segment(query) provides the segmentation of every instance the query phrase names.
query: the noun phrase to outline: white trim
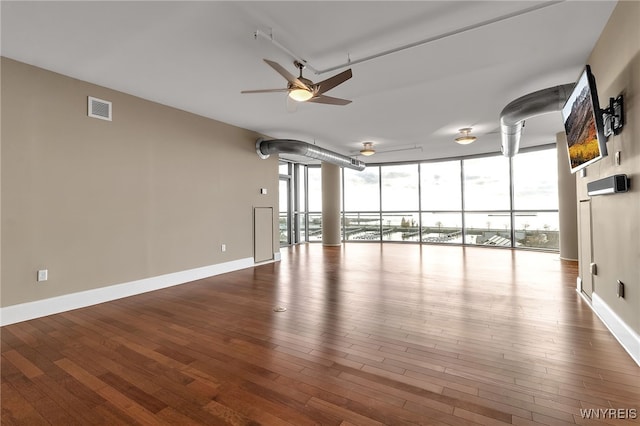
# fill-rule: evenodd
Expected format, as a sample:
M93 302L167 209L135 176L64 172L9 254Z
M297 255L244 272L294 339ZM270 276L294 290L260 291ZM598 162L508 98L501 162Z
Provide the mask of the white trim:
M9 306L0 308L0 326L2 326L89 306L143 293L182 284L209 277L254 266L253 257L241 259L227 262L158 276L100 288L78 292L46 299Z
M281 254L278 250L278 252L274 252L274 261L281 261Z
M640 366L640 335L630 327L607 305L605 301L594 292L592 295L592 300L589 304L592 309L622 346L629 354L636 363ZM588 300L583 295L583 299Z

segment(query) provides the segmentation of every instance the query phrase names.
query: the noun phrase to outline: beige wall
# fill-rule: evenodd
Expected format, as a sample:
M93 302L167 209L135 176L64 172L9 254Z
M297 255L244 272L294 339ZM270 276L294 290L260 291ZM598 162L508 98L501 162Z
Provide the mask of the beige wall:
M588 167L586 177L577 177L577 199L588 199L586 192L587 182L616 174L626 174L632 179L629 193L592 197L593 249L593 259L598 267L597 275L593 277L595 293L631 328L640 334L640 41L640 2L630 1L620 1L593 50L588 62L596 79L601 107L606 107L609 98L623 93L626 121L622 134L608 138L607 146L610 156ZM626 286L626 297L622 299L616 296L616 282L619 278ZM620 151L622 160L619 166L614 163L615 151Z
M253 257L253 206L268 206L277 211L278 183L277 157L261 161L255 151L256 133L7 59L2 57L1 201L2 307L245 258ZM93 96L113 102L113 122L87 118L87 96ZM36 270L49 269L49 280L45 283L36 283ZM277 221L274 225L274 252L278 251ZM260 195L260 187L268 187L268 195ZM221 243L227 244L227 252L221 252Z

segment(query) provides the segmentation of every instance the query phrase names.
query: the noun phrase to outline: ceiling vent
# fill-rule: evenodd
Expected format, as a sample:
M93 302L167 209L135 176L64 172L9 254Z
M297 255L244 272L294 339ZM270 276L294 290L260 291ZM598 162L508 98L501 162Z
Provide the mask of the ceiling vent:
M110 121L112 121L112 103L108 101L103 100L89 96L88 99L88 116L94 118Z

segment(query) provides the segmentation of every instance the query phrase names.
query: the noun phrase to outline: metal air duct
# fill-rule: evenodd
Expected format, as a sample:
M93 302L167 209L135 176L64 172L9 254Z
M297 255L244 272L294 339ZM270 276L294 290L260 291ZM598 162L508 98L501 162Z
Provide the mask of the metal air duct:
M512 157L518 152L521 134L525 119L544 114L561 110L573 89L576 83L570 83L541 90L525 95L509 103L502 111L500 117L500 122L502 142L502 154L508 157Z
M366 164L361 161L302 141L286 139L264 140L263 138L259 138L256 143L256 151L261 159L267 159L271 154L277 154L282 153L298 155L315 159L342 167L346 167L360 171L365 170Z

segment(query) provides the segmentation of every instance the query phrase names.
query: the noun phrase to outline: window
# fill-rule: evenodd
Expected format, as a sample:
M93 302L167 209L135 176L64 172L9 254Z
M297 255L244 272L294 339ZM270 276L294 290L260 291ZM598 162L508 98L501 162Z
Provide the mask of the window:
M296 204L297 212L296 210L297 224L297 242L302 242L307 240L307 213L306 205L307 201L306 194L306 189L307 185L306 174L307 167L299 164L296 167L296 175L297 191Z
M465 244L494 246L511 247L511 215L508 211L504 213L464 213L465 225Z
M442 160L418 163L369 166L362 172L343 168L342 233L344 241L388 241L478 245L558 250L559 234L556 151L555 147L524 151L512 158L496 155L450 160ZM294 216L290 220L295 223L302 240L322 241L322 200L321 167L298 166L294 168L292 190L297 200L293 205ZM295 171L307 169L306 183Z
M493 210L510 210L510 183L509 158L502 156L492 156L479 158L463 160L464 180L464 210L471 210L484 211Z
M428 213L423 212L421 221L422 225L422 241L432 243L443 243L460 244L463 242L462 237L462 215L460 212L454 213L440 213L436 212Z
M307 187L308 213L308 222L309 226L307 230L308 240L311 241L322 241L322 218L321 214L322 208L322 192L321 171L321 167L308 167Z
M309 212L322 212L322 193L321 170L319 167L308 167L308 206Z
M412 241L416 242L420 241L419 213L415 212L398 212L394 213L382 213L382 239L388 241Z
M343 223L344 227L343 239L352 241L371 240L380 240L380 228L381 224L380 209L380 168L373 166L361 171L349 169L343 169L344 203Z
M373 213L350 212L348 213L344 213L344 239L353 241L364 240L380 240L381 217L379 212Z
M349 212L361 211L363 212L380 211L380 171L379 167L368 167L362 171L358 171L350 169L344 169L344 211Z
M279 175L288 175L290 174L289 167L290 163L281 161L279 164Z
M557 164L557 154L555 149L540 150L520 153L513 158L514 221L515 240L518 247L550 249L559 249L558 187Z
M431 211L457 211L461 210L462 195L461 192L461 181L460 160L449 161L426 163L420 164L421 194L421 209Z
M381 232L383 241L420 241L419 212L419 185L418 164L380 166L381 173L382 227Z
M558 209L558 188L557 159L556 150L552 149L546 149L544 150L521 153L513 157L514 210L537 210Z
M514 219L515 240L518 247L549 249L559 250L559 222L558 211L552 212L514 212Z
M418 211L419 207L418 178L418 164L405 165L381 166L381 185L382 211Z
M290 179L281 177L279 181L279 226L280 244L285 245L290 244L291 240L290 239L291 230L290 225L290 219L289 208L290 200L289 185Z

